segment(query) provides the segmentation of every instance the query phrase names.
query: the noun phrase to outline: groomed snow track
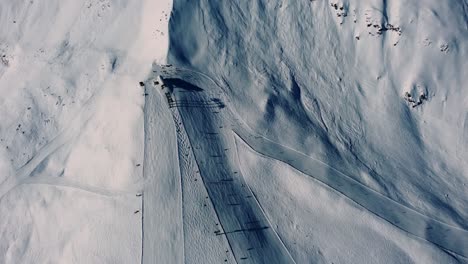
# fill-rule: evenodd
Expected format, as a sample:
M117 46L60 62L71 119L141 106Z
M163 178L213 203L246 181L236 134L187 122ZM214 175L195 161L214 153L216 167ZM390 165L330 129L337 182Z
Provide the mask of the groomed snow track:
M194 80L184 80L191 76L204 79L207 84L206 77L188 72L186 78L182 79L175 75L171 76L171 72L176 73L179 71L163 70L155 70L162 73L163 84L155 86L166 99L172 111L179 139L188 139L188 143L178 139L179 157L179 162L183 163L182 159L193 158L196 171L193 173L199 174L219 221L219 228L212 231L212 236L225 236L236 263L295 263L281 239L270 224L254 195L246 184L238 164L235 140L231 133L228 133L231 129L221 113L226 110L223 100L213 93L194 84L199 82Z

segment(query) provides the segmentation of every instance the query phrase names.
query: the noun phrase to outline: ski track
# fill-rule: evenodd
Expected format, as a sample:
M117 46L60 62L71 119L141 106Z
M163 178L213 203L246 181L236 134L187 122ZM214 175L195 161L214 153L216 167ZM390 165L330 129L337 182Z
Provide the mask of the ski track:
M77 182L61 177L31 177L33 178L28 178L21 183L23 184L46 185L61 187L64 187L76 189L98 195L106 196L110 197L114 196L118 196L133 195L141 190L141 185L136 185L131 188L124 190L117 190L102 188Z
M214 80L209 77L191 70L164 66L155 66L152 71L164 79L177 77L189 83L201 83L202 91L189 91L192 87L178 87L169 83L170 88L163 88L170 108L176 108L179 112L182 120L178 122L185 127L189 140L200 144L200 149L206 149L204 153L193 149L196 162L201 161L200 167L203 179L207 183L206 187L225 230L230 230L235 225L228 220L236 217L240 218L245 217L234 212L227 212L225 204L220 204L225 198L210 186L210 176L202 174L209 174L218 167L232 167L241 173L231 178L245 185L238 163L230 164L228 156L218 153L211 155L211 159L223 159L220 163L205 161L211 166L204 166L201 157L210 155L206 151L226 148L236 135L256 152L267 157L283 162L335 190L369 211L393 225L419 238L432 243L447 251L466 257L468 256L468 231L442 222L422 214L379 193L355 180L350 176L337 170L332 166L305 154L281 145L255 133L223 103L227 100L217 99L224 104L218 110L209 103L215 97L223 97L222 89ZM293 260L278 234L273 230L265 243L275 248L281 254L273 258L284 257L283 261L293 263ZM235 236L231 236L225 231L228 241L232 245L236 260L240 262L246 260L243 254L242 246L235 247L253 241L249 239L245 240ZM253 199L257 204L252 206L255 217L261 218L268 228L272 228L257 199ZM250 260L261 262L273 257L266 250ZM217 128L220 124L225 127L231 127L231 131L235 133L231 136ZM233 189L252 195L251 190ZM223 182L223 178L218 178L219 182Z
M182 229L182 237L185 237L186 232L184 222L184 193L182 177L184 177L186 172L190 171L189 168L191 167L190 160L187 156L190 154L187 148L188 147L187 140L184 136L182 132L181 132L183 128L179 125L180 123L177 113L173 110L171 111L176 129L177 139L178 158L179 168L179 175L181 178L179 182L180 184L179 190L181 195L181 201L180 208L181 206ZM185 253L186 249L185 239L182 239L182 257L185 264L187 261Z
M349 176L318 160L292 149L271 141L261 136L254 135L246 132L245 128L238 128L233 132L252 149L256 152L262 155L285 163L305 174L323 183L329 187L337 191L364 208L395 226L413 235L422 239L433 243L444 249L455 253L465 257L468 255L468 250L464 245L468 245L468 233L466 230L452 226L422 214L391 199L379 193L360 183Z
M9 175L0 185L0 200L8 193L20 185L25 184L41 184L68 187L94 193L100 195L110 196L123 195L127 194L140 188L135 186L131 187L128 191L113 190L109 190L102 188L90 186L59 177L39 176L31 177L36 169L60 148L68 144L76 138L92 117L95 111L96 104L104 92L104 89L102 89L88 99L69 125L47 144L40 149L36 154L21 167L17 170L15 175Z
M144 203L144 191L142 191L141 196L141 248L140 263L143 264L144 262L144 250L145 246L144 244L145 240L144 223L145 208Z
M164 105L164 99L156 93L149 89L151 80L147 80L145 84L145 91L146 95L144 109L144 149L143 176L145 184L143 190L142 197L144 208L142 212L142 250L141 263L183 263L185 258L183 247L182 203L181 194L180 169L171 165L179 163L176 147L177 141L177 134L174 127L162 125L167 123L172 124L172 114ZM164 138L164 144L159 144L158 139Z
M212 204L208 199L208 194L202 180L197 182L197 178L200 179L198 165L193 155L190 142L185 131L180 115L176 107L167 108L163 96L158 95L159 91L151 84L161 79L148 79L145 84L146 95L145 112L145 142L144 177L149 184L145 186L144 197L145 208L144 213L142 253L142 263L155 263L155 261L167 263L214 263L221 262L236 263L229 251L229 244L225 237L218 236L206 237L213 233L212 227L219 228L216 223L220 223ZM174 131L174 143L175 151L169 146L165 151L163 146L153 144L153 138L161 138ZM175 164L173 172L161 168L161 158L168 159L162 162ZM182 238L174 243L166 240L175 236ZM175 125L164 128L163 122ZM157 218L161 213L167 215L162 219Z

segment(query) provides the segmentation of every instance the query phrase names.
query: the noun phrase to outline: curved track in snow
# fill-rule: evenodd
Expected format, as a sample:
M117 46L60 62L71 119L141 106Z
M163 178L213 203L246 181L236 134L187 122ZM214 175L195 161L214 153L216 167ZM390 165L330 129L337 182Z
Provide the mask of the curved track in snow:
M451 251L464 257L468 256L468 231L444 223L420 213L393 200L379 193L360 183L349 176L318 160L285 146L279 144L263 137L248 133L245 129L234 128L234 132L248 145L256 152L267 157L284 162L305 174L323 183L347 197L372 213L380 217L395 226L409 233L439 246L444 249Z
M184 130L178 129L178 133L186 133L188 137L202 179L221 223L222 227L215 235L223 235L227 237L235 258L239 262L249 260L256 263L274 260L281 264L294 261L280 238L269 224L266 216L245 182L237 163L235 136L233 132L254 150L263 155L286 163L305 174L323 183L352 200L367 210L408 233L437 245L444 249L465 257L468 257L468 231L444 223L422 214L383 195L362 184L351 177L335 169L330 165L285 146L281 145L256 134L245 125L226 104L221 87L213 80L206 76L192 71L168 66L154 66L153 72L163 80L164 85L156 87L166 99L169 107L177 110L181 118L179 126L183 126Z
M17 170L15 175L9 175L5 180L0 183L0 199L15 188L23 184L39 184L72 188L104 196L116 196L132 194L141 191L142 184L138 183L128 187L124 190L110 189L103 188L82 183L66 178L58 176L52 177L43 173L36 173L46 167L49 158L58 150L73 141L80 133L83 128L92 117L95 109L96 102L102 94L102 89L87 101L81 110L76 114L74 119L69 124L69 125L47 144L40 149L33 157Z

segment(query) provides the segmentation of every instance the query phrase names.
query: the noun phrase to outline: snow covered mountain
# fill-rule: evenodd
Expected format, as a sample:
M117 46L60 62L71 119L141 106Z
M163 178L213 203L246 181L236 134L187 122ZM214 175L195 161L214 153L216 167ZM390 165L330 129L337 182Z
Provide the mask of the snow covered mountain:
M47 1L0 1L0 121L0 263L468 263L468 250L468 4L466 0L330 0L264 1L115 0L51 0Z

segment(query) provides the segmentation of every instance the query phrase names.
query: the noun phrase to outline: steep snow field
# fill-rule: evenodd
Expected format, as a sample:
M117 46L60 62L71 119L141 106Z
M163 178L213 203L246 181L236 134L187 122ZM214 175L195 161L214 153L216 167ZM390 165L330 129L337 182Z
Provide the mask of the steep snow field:
M338 8L332 7L333 1L299 1L293 4L280 1L250 1L246 2L214 1L181 1L174 2L174 14L170 24L170 47L169 62L192 67L223 82L227 93L236 109L250 126L277 141L314 156L346 171L360 181L396 200L455 225L467 228L468 206L466 193L467 175L467 90L467 4L463 1L409 1L404 4L400 1L351 1L337 2ZM406 91L416 100L423 94L422 104L413 108L405 99ZM402 34L388 29L379 35L375 26L389 28L388 23L400 28Z
M467 230L468 209L467 184L467 91L466 86L468 73L467 50L468 30L467 5L465 1L315 1L298 1L294 3L279 1L182 1L175 1L170 26L170 42L169 62L207 74L221 83L231 105L251 128L261 135L313 157L352 177L363 184L405 206L461 230ZM461 248L466 249L466 244L460 244Z
M0 249L0 263L468 263L468 86L468 2L464 0L300 0L296 1L84 0L19 1L0 1Z

